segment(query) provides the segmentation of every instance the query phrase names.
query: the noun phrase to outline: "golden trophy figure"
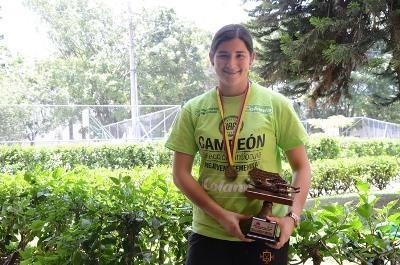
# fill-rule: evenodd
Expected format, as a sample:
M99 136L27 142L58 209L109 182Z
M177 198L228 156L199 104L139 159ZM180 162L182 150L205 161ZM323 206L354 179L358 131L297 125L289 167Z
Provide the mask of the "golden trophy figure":
M292 206L293 202L293 194L298 193L300 189L289 185L285 180L281 178L279 174L268 172L255 168L249 172L250 179L249 180L250 187L245 191L245 195L249 198L264 200L262 208L258 214L258 215L251 218L240 223L241 229L244 235L248 238L257 240L261 240L273 243L277 242L279 237L277 234L277 223L266 219L267 216L271 216L273 203L277 203Z

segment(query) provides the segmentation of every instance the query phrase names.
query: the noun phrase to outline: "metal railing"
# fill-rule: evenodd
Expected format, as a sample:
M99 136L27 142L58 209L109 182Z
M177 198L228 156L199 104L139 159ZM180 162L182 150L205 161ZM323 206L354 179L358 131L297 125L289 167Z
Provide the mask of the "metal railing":
M139 115L134 119L131 118L132 105L56 105L34 104L11 104L9 105L0 105L0 144L36 144L48 145L62 143L92 143L108 141L119 142L144 141L148 141L166 138L166 137L180 110L180 105L142 105L136 106L139 111Z

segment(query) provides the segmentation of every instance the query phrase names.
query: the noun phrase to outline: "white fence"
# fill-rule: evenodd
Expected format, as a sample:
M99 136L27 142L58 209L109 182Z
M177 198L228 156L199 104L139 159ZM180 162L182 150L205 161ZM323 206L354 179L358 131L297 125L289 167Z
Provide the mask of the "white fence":
M325 129L317 128L313 127L311 123L306 120L302 122L309 134L320 133L327 134L331 136L343 136L363 138L379 138L396 139L400 139L400 124L392 123L378 120L366 117L352 117L351 120L352 120L351 124L343 127L338 124L332 124Z
M139 116L132 118L132 106L127 105L20 105L0 105L0 144L48 145L70 143L85 143L92 144L105 141L120 142L150 141L160 139L165 139L180 110L180 105L136 105ZM330 124L324 129L319 129L312 126L310 120L302 121L309 134L322 133L332 136L348 136L364 138L395 138L400 139L400 124L386 122L364 117L345 118L351 121L344 127L337 124Z
M132 118L132 106L128 105L28 105L20 104L18 105L0 105L0 144L21 144L50 145L60 143L93 143L105 141L122 142L143 141L161 139L166 137L180 110L180 105L136 105L139 115Z

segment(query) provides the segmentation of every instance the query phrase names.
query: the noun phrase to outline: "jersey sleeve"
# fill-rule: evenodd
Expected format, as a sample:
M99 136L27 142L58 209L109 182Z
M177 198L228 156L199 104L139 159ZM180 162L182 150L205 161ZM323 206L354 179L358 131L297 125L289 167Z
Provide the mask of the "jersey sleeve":
M196 143L194 133L195 133L195 129L191 113L187 108L183 107L180 112L178 117L166 142L165 145L168 149L179 152L187 154L194 156L198 152L198 147Z
M285 98L282 101L278 109L277 118L277 143L280 148L285 151L292 149L303 144L306 144L308 140L308 136L300 120L293 107L291 102Z

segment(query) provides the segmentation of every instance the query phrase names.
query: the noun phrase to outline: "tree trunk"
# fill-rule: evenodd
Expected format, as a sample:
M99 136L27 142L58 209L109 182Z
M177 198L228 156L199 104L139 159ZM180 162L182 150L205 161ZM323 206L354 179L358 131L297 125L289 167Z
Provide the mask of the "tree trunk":
M12 253L6 260L4 264L5 265L13 265L17 264L18 258L19 257L19 253L16 251Z
M68 127L69 125L69 140L73 140L74 139L73 130L73 120L69 120Z
M395 1L391 1L389 8L391 8L390 16L391 26L390 28L391 32L391 42L393 46L393 55L392 53L394 65L393 66L397 76L397 85L398 89L397 98L400 99L400 15L399 11L400 7L400 2L396 0Z

